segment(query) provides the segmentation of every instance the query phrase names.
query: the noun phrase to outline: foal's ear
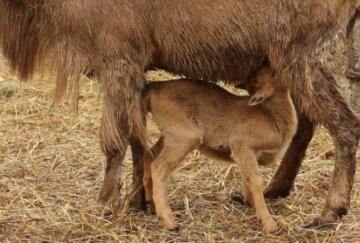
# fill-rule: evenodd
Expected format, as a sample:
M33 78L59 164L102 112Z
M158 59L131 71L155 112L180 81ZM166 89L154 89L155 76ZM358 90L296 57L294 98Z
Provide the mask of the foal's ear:
M248 105L251 106L257 105L265 101L270 95L266 92L262 91L264 90L260 90L255 93L256 94L251 95L249 100Z

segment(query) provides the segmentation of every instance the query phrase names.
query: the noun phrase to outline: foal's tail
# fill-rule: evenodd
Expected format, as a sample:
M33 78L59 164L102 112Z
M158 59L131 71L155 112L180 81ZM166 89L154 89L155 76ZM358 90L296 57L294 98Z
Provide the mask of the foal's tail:
M143 98L143 105L144 113L146 114L150 112L151 114L152 110L152 100L154 95L157 90L159 90L159 84L160 86L162 82L160 81L158 82L152 82L145 85L145 90L144 88L142 96Z

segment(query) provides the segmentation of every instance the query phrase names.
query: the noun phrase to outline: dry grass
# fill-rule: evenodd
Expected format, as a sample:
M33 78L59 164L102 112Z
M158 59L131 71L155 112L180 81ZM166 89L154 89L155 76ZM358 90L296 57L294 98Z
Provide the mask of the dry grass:
M282 230L278 236L264 236L254 210L231 202L229 195L240 188L240 181L234 165L213 163L194 151L169 182L170 203L181 225L180 233L169 232L162 230L153 214L129 211L127 205L127 197L123 195L124 209L113 216L102 216L96 201L102 183L105 159L100 149L98 134L102 100L97 83L84 78L82 85L79 115L75 116L71 110L71 106L65 101L53 106L53 80L46 77L38 77L33 82L21 83L8 73L0 62L0 242L37 241L64 242L233 242L253 241L258 242L342 242L358 242L360 238L360 177L358 169L352 196L351 208L348 216L344 217L335 231L325 230L301 230L300 226L310 221L323 207L333 168L333 146L327 133L322 129L318 129L296 181L296 186L288 198L279 200L267 201ZM131 157L127 155L122 176L124 184L122 194L129 192L131 187ZM274 173L274 168L262 168L266 184ZM154 124L149 124L149 131L152 138L156 137L158 133ZM167 75L157 72L149 75L150 79L162 79Z

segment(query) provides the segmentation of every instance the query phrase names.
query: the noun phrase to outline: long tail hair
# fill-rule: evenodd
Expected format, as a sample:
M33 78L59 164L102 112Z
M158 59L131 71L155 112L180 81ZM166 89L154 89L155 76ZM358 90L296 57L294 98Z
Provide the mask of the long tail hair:
M44 11L44 0L0 0L0 49L7 60L11 69L23 80L31 79L35 71L57 72L56 98L60 98L65 92L67 87L72 87L73 95L76 112L77 106L80 73L86 73L87 61L76 52L73 47L64 42L59 41L59 38L47 19L46 11Z

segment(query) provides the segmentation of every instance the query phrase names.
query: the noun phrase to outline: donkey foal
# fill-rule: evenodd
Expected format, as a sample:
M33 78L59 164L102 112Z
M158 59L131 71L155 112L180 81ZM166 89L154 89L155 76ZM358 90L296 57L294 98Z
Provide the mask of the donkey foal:
M151 112L161 132L161 137L150 151L146 153L144 163L144 183L147 203L154 203L157 216L165 228L171 230L178 227L174 219L168 202L166 181L171 173L191 150L197 149L209 156L236 163L241 171L245 197L249 204L255 206L257 217L261 220L264 233L275 232L278 228L267 209L263 195L262 180L258 165L258 161L265 164L281 159L296 130L297 124L296 112L288 90L273 78L273 72L267 67L260 71L255 81L249 83L246 88L251 96L236 96L213 84L192 81L183 79L165 82L154 82L147 85L144 94L147 109Z

